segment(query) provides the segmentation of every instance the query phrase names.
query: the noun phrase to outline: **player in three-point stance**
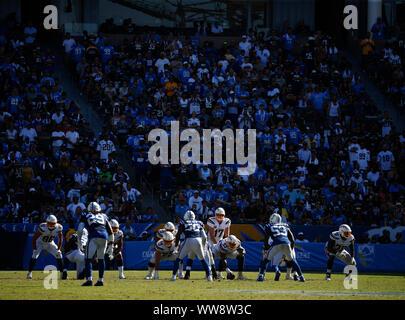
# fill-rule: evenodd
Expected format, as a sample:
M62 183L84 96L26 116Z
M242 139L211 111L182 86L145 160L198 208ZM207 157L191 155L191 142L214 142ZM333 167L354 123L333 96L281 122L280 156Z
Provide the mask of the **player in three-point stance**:
M88 242L86 246L85 259L86 257L85 265L86 263L85 270L87 281L81 285L84 286L93 286L92 273L92 260L95 255L98 261L99 279L95 285L96 286L103 286L103 280L105 265L104 257L107 246L107 239L109 244L114 242L114 235L110 224L106 215L101 213L101 206L96 202L91 202L87 208L88 214L84 213L81 218L81 222L78 228L78 233L82 233L83 228L86 228L88 232Z
M175 261L172 276L170 280L175 281L176 279L176 275L178 271L180 262L186 255L195 254L201 262L203 266L206 273L207 280L211 282L213 281L211 269L205 258L204 248L206 245L207 237L204 230L204 226L202 222L195 219L195 214L189 209L184 215L183 220L181 220L178 229L176 236L175 245L178 246L180 240L180 236L184 233L185 239L179 251L178 257Z
M266 235L264 245L264 249L267 250L264 258L261 262L257 281L264 281L264 277L268 262L271 261L274 266L275 272L275 281L279 281L281 273L279 269L278 264L273 262L276 255L277 255L281 252L285 256L285 260L291 263L293 271L296 271L301 282L305 282L305 278L302 274L299 264L293 256L292 250L295 240L293 235L287 224L283 223L280 214L274 213L270 216L269 223L265 227L265 231ZM271 245L269 245L269 237L272 241Z
M85 259L85 255L80 249L79 241L80 241L79 237L76 232L70 235L70 236L67 242L64 247L65 257L64 261L64 265L62 279L67 279L67 272L70 262L75 263L76 265L76 277L81 280L84 279Z
M107 247L106 254L108 259L111 264L112 262L113 264L114 258L117 263L117 265L119 272L119 279L126 279L126 278L123 271L124 270L123 261L122 248L123 250L123 233L119 228L119 224L117 220L113 219L110 222L111 227L114 235L114 242L110 242Z
M221 240L213 246L212 250L213 258L216 259L221 259L220 263L224 263L226 268L226 259L229 258L233 259L237 259L238 263L238 273L237 280L247 280L247 278L243 276L243 270L245 258L246 251L241 245L240 241L235 235L231 235L226 238Z
M178 254L177 246L175 244L175 238L172 232L166 231L162 236L160 240L156 242L155 247L155 251L149 261L148 268L148 274L144 279L150 280L154 279L155 280L159 279L158 271L160 262L167 260L176 261Z
M32 279L32 271L35 265L36 261L40 254L43 249L55 257L57 261L58 269L60 270L62 279L63 279L63 265L61 249L63 241L63 236L62 234L63 226L57 223L57 218L53 215L49 215L46 220L46 223L41 223L39 227L32 240L33 253L29 264L29 268L27 276L27 279ZM55 244L54 239L57 235L58 239L58 245Z
M331 274L334 261L335 257L337 258L347 265L351 265L356 266L356 262L354 258L355 253L354 248L354 243L355 239L353 235L350 227L346 224L342 224L337 231L332 232L328 241L325 246L325 252L328 257L327 270L325 280L331 280ZM345 249L349 246L350 253ZM347 276L352 272L350 271L346 276Z

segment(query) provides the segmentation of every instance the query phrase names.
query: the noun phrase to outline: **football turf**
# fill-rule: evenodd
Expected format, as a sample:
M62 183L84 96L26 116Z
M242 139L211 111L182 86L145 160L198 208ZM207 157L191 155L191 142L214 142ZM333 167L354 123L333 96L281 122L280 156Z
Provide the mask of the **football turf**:
M104 287L82 287L83 280L74 280L75 271L69 271L67 280L61 280L58 272L57 289L44 289L44 278L50 275L39 271L33 271L33 279L27 280L25 271L0 271L0 300L104 300L172 300L218 300L226 298L228 300L256 300L287 299L291 300L316 299L329 300L346 299L350 300L357 299L367 300L374 299L395 299L405 300L405 275L358 275L357 290L348 290L344 288L344 274L332 274L332 281L325 281L323 273L305 273L307 282L303 283L285 279L285 272L281 276L280 281L274 282L274 273L267 273L265 282L256 282L258 272L246 272L247 280L223 280L210 283L203 279L205 273L196 271L191 273L190 280L178 280L174 282L169 281L171 273L170 271L159 271L160 280L144 280L147 271L126 271L125 273L127 279L118 279L118 271L105 271ZM99 273L93 272L93 276L96 281Z

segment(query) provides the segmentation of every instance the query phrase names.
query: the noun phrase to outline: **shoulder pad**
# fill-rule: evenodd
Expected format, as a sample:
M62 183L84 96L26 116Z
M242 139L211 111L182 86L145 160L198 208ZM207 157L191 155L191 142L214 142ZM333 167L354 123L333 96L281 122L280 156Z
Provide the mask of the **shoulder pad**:
M61 224L57 223L56 227L56 231L58 232L62 232L63 230L63 226Z
M352 234L348 239L348 241L354 241L355 239L355 238Z
M46 229L46 223L41 223L39 226L38 230L41 232L44 232Z
M231 224L231 220L229 218L225 218L225 223L226 225L230 225Z
M120 236L123 236L123 231L121 230L119 230L118 233Z
M330 238L333 240L339 240L341 238L340 235L339 231L335 231L331 233Z
M207 221L207 225L212 226L216 225L215 224L215 221L212 220L212 218L209 218Z

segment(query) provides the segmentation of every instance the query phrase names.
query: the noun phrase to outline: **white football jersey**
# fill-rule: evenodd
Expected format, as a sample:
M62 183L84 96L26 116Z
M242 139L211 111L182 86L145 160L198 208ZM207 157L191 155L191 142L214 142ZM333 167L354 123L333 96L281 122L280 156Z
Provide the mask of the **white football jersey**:
M118 232L114 234L114 244L119 244L119 243L123 237L123 232L120 230L118 230Z
M237 249L241 247L241 243L239 239L237 245L233 249L229 247L227 242L225 239L221 239L215 246L214 244L213 251L212 249L214 255L217 253L223 254L225 255L237 250Z
M340 252L350 246L350 244L354 242L354 236L352 235L348 238L346 239L342 238L342 237L339 231L335 231L330 234L330 239L335 241L335 245L333 249L334 253L336 252ZM328 241L326 244L326 248L328 245Z
M46 223L41 223L38 229L39 230L41 234L39 238L41 242L45 243L49 243L52 242L57 235L58 234L62 232L63 228L63 227L61 224L57 223L55 229L51 230L48 228Z
M221 223L214 217L210 217L207 221L207 225L212 228L214 229L214 236L217 243L222 239L224 238L225 230L228 226L230 229L231 224L231 220L230 219L225 217L223 221ZM212 242L211 236L209 232L208 233L208 242Z
M162 239L157 242L156 242L155 246L155 250L159 252L163 255L171 255L175 253L177 248L175 245L175 241L173 241L173 243L171 247L166 247L164 244L163 240Z

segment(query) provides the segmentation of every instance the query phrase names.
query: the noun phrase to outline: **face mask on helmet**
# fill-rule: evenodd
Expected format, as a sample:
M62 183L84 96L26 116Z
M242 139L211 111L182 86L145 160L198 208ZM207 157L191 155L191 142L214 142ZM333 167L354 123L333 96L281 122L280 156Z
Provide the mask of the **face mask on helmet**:
M167 240L163 239L164 245L169 248L172 246L174 240Z
M46 222L48 229L53 230L56 228L56 222L48 222L50 221Z
M351 235L351 231L342 231L341 234L344 238L349 238Z
M225 217L225 214L221 213L216 213L215 215L217 220L219 221L223 221Z
M112 227L112 230L115 235L119 230L119 227Z

